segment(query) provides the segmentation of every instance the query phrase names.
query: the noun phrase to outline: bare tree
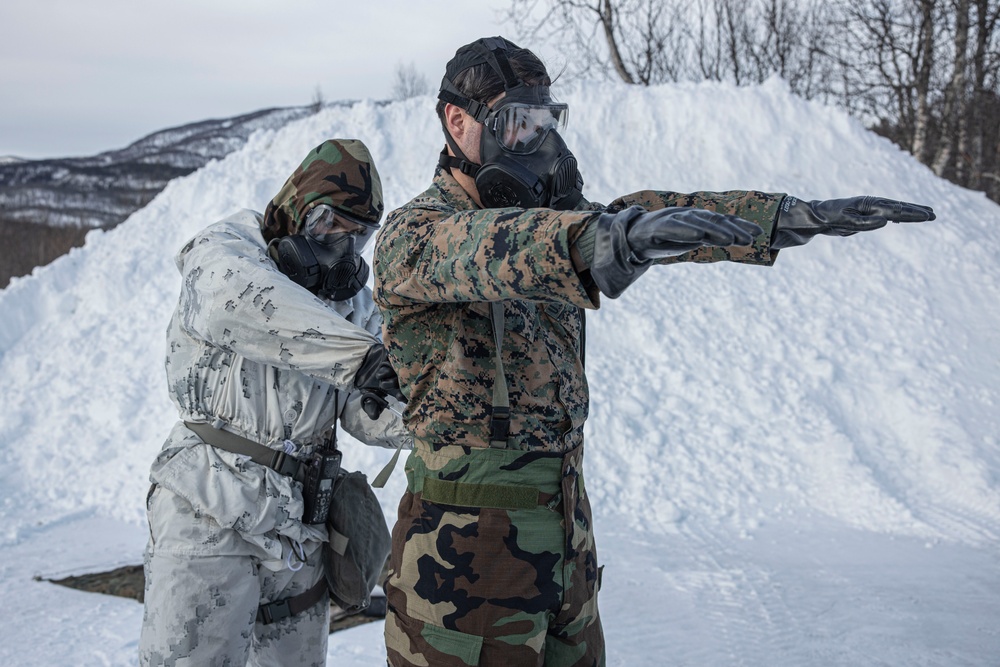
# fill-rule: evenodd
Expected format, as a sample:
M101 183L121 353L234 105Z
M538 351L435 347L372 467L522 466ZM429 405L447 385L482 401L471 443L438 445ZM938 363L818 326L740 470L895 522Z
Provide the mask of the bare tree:
M935 173L940 176L948 169L961 145L966 145L966 117L965 112L970 102L967 77L970 24L970 0L950 0L951 14L954 19L953 57L951 77L944 91L942 108L939 126L940 138L937 142L936 152L931 165ZM957 178L962 178L963 162L958 160L955 164Z
M1000 18L1000 0L974 0L975 14L975 34L971 76L972 100L968 114L966 141L963 147L968 163L969 173L968 186L975 188L984 187L993 199L1000 201L1000 93L1000 72L1000 36L997 29Z
M843 13L846 36L857 51L844 62L850 81L850 94L860 96L861 110L882 125L885 133L927 164L932 154L928 139L934 105L940 101L941 69L936 59L938 39L943 21L941 0L870 0L864 3L846 0L839 5Z
M513 0L504 18L514 26L518 39L528 44L558 44L568 58L562 73L570 79L596 75L607 77L614 76L627 83L647 85L679 80L686 74L687 48L687 12L691 0Z
M828 19L824 0L625 0L512 0L506 17L526 44L556 44L567 57L566 74L571 78L596 75L617 78L627 83L647 85L685 80L719 80L741 84L759 82L776 73L788 79L795 91L808 96L820 89L815 83L826 36L821 22Z
M315 89L310 107L311 112L314 114L319 112L325 104L325 99L321 88L318 84Z
M412 62L408 65L398 64L395 73L395 80L392 91L392 98L398 100L403 100L427 94L431 91L425 76L418 71Z
M997 24L1000 13L1000 0L870 0L862 3L844 2L839 5L845 32L858 50L838 63L845 84L840 102L855 113L860 112L875 129L911 152L936 173L968 187L983 189L995 200L1000 200L1000 90L998 83L1000 52Z

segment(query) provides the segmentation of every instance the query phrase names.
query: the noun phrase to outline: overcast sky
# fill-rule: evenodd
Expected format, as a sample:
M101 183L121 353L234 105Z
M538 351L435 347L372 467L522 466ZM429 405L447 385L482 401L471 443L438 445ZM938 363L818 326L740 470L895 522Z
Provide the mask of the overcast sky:
M326 100L367 98L389 99L399 65L414 65L436 91L446 63L458 47L482 36L503 34L511 29L499 20L508 0L363 0L356 2L329 0L1 0L0 13L0 155L33 158L89 155L126 145L153 131L209 118L228 117L268 107L310 104L319 89Z

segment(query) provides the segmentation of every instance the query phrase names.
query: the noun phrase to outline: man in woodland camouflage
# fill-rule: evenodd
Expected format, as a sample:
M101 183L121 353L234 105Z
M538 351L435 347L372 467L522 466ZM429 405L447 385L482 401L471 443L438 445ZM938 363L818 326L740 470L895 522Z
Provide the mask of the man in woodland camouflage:
M550 98L546 69L534 55L501 38L487 38L462 47L448 64L439 95L438 111L447 141L430 189L389 215L375 250L376 300L383 313L386 345L408 403L405 420L416 441L406 466L408 488L400 503L386 588L389 606L385 634L389 665L522 665L581 666L604 665L605 649L596 600L602 574L593 540L592 515L583 480L583 431L588 412L588 393L582 357L583 308L598 308L601 294L615 298L653 264L728 261L771 265L779 248L804 244L815 234L846 235L883 226L888 220L917 222L934 218L930 208L872 197L806 203L779 193L739 192L682 194L649 190L620 197L606 207L584 201L576 161L557 132L568 109Z
M366 147L356 140L329 140L312 150L262 214L245 209L201 231L179 251L176 261L182 276L181 297L168 329L167 375L170 393L181 415L151 468L147 502L150 536L145 561L145 611L139 648L141 665L325 665L330 607L321 556L328 533L321 511L309 512L309 479L320 479L322 491L333 487L314 474L317 454L333 452L337 423L366 444L394 447L410 441L398 418L384 408L386 395L398 395L398 386L380 341L381 319L367 287L368 267L359 254L380 223L383 207L380 179Z

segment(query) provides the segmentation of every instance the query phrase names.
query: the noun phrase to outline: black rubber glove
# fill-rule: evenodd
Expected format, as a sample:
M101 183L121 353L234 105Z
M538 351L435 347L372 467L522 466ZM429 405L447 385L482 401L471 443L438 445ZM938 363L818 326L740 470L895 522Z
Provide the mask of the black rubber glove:
M390 396L405 404L406 400L400 390L396 374L389 363L387 353L383 345L375 344L369 350L362 364L355 377L355 387L362 392L362 408L372 420L377 420L388 405L386 397Z
M885 226L888 221L899 222L921 222L934 220L936 216L930 207L878 197L864 196L830 200L817 200L806 202L788 195L783 202L778 215L775 231L770 246L774 250L806 244L814 235L848 236L861 231L871 231Z
M590 275L602 293L611 298L616 298L633 282L646 271L655 259L680 255L703 246L747 246L752 244L755 237L763 233L763 229L754 223L738 217L696 208L674 207L648 211L637 205L616 213L603 213L588 224L596 226L593 257L589 262Z

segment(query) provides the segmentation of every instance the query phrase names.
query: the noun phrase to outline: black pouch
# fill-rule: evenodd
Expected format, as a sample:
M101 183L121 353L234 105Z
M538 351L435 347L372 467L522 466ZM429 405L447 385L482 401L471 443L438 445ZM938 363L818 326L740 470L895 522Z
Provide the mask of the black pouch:
M364 473L341 471L335 483L327 524L330 540L324 547L324 570L332 601L346 611L366 609L371 602L371 595L391 549L391 538L382 509Z

